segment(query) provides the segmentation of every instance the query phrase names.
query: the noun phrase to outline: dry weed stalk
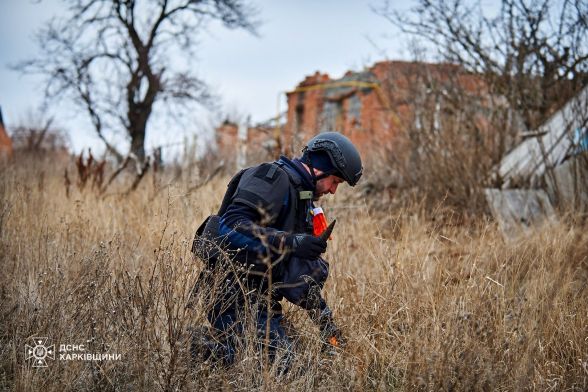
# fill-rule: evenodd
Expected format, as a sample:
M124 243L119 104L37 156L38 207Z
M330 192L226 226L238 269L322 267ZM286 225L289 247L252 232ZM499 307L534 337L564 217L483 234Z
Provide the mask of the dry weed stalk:
M289 376L275 381L275 365L266 368L254 344L257 332L252 321L248 322L235 365L226 369L209 362L191 362L185 337L188 327L206 325L207 304L202 298L187 307L195 280L202 267L189 253L193 230L206 214L216 209L227 178L216 179L191 193L185 194L186 184L169 185L168 194L159 193L149 202L149 192L141 188L124 198L102 199L91 193L72 193L70 200L59 196L63 186L62 168L46 172L43 190L38 189L36 177L42 167L31 165L27 167L12 166L0 172L0 260L2 264L0 299L0 388L23 391L43 389L47 391L82 390L335 390L586 390L588 386L588 311L588 236L582 227L557 224L541 227L520 239L506 243L494 224L480 219L465 226L440 224L422 209L369 211L363 203L350 207L344 191L323 207L340 222L326 257L331 263L331 274L324 293L349 341L344 354L328 358L321 354L316 327L297 307L286 306L286 315L296 331L296 355ZM121 362L52 361L46 369L33 369L24 358L24 346L32 336L48 336L56 343L84 343L93 352L121 352ZM209 288L221 286L221 276Z
M92 188L101 192L104 178L104 171L106 163L106 160L98 161L95 160L90 149L87 157L84 161L83 152L77 157L76 162L78 177L77 185L80 190L84 189L89 179L92 183ZM67 177L67 171L66 173L66 179Z

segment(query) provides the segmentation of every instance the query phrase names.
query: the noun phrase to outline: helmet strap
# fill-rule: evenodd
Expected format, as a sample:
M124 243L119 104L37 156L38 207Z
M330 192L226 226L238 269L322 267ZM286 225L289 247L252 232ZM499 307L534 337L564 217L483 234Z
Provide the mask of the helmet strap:
M308 159L308 163L306 163L310 170L311 177L313 185L316 189L316 186L318 179L315 173L314 168L310 160L311 159Z
M318 181L331 175L332 174L328 173L323 172L323 173L319 175L314 177L316 181Z

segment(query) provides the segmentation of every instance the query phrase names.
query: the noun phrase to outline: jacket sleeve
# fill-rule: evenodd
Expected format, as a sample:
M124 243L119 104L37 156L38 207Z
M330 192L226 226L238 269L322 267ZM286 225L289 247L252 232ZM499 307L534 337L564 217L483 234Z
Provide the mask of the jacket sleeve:
M278 218L288 208L290 193L289 180L286 173L273 164L263 164L245 171L240 181L232 201L221 218L220 230L222 234L227 236L229 245L234 249L239 249L263 255L275 255L283 251L285 237L289 234L274 228Z

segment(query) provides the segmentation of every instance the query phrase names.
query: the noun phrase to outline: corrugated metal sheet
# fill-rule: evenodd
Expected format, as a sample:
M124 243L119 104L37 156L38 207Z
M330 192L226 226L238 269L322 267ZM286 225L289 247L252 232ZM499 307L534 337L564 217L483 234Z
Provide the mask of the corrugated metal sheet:
M562 109L557 112L544 124L537 130L536 134L541 136L532 137L524 141L506 156L501 162L498 172L500 176L504 181L502 188L509 188L516 184L524 183L533 186L537 184L539 179L545 174L546 168L554 167L562 163L574 147L574 138L576 130L585 128L588 117L588 85L574 98L567 103Z
M573 212L576 214L582 214L588 212L588 152L581 152L572 158L567 160L562 164L553 169L553 173L545 177L546 183L546 190L551 200L556 201L562 212Z

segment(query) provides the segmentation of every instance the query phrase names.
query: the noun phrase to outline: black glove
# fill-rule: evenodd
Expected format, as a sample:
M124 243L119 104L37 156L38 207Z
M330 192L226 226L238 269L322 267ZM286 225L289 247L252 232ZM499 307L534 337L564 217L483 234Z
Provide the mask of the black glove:
M326 251L327 246L327 242L320 238L307 234L292 234L287 237L286 244L291 249L293 256L305 259L312 260L317 258Z

